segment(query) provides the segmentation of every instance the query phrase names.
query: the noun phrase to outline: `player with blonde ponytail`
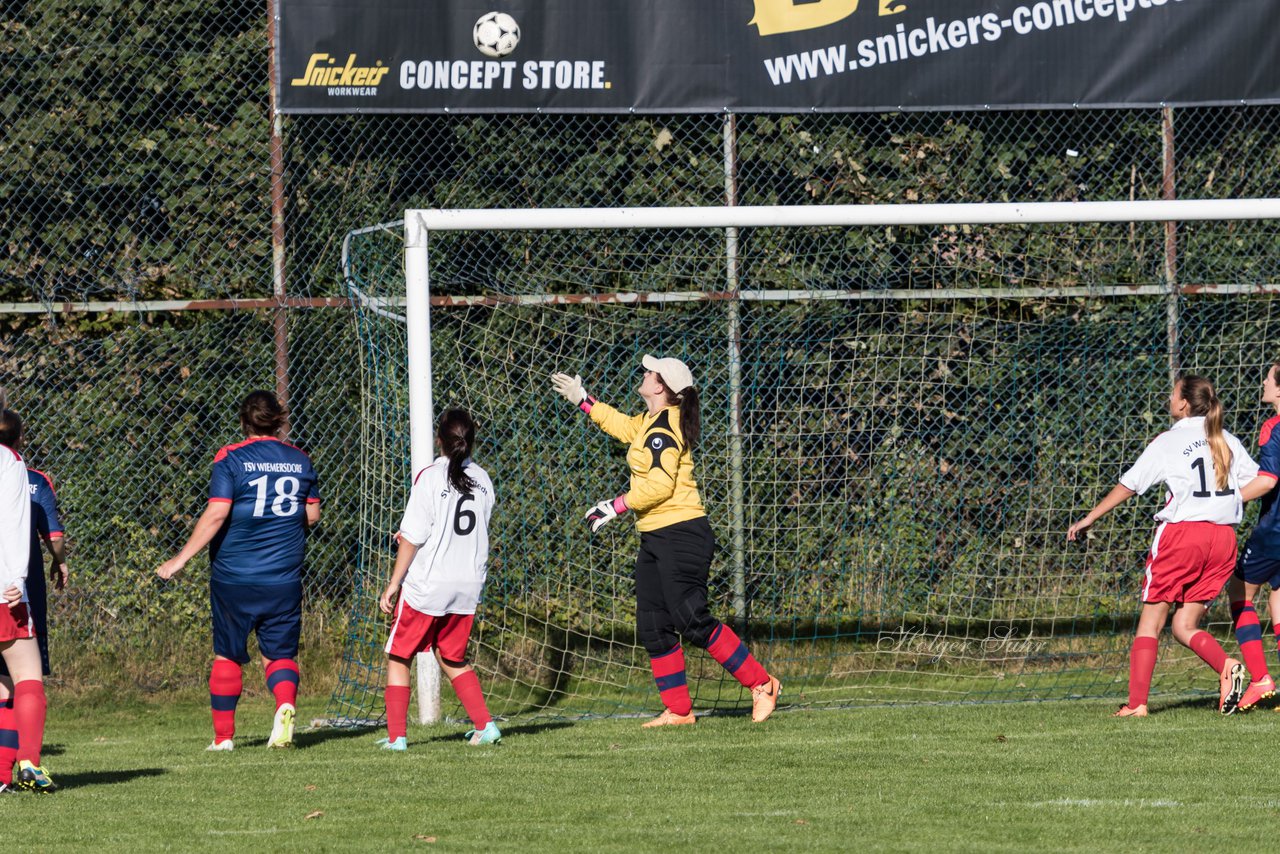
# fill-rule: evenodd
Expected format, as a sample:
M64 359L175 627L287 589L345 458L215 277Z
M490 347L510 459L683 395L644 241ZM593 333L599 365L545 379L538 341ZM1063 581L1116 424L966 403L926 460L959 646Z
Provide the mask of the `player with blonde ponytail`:
M1153 440L1108 495L1067 531L1069 542L1117 505L1163 481L1167 488L1166 501L1154 517L1158 524L1147 560L1141 614L1130 656L1129 698L1115 716L1145 716L1160 633L1171 613L1174 639L1194 652L1219 675L1219 711L1229 715L1237 709L1245 689L1245 668L1238 660L1228 657L1217 640L1199 627L1203 616L1234 570L1236 559L1235 527L1242 518L1241 488L1255 478L1259 469L1237 438L1222 428L1223 409L1210 382L1201 376L1183 375L1175 383L1167 406L1176 423Z

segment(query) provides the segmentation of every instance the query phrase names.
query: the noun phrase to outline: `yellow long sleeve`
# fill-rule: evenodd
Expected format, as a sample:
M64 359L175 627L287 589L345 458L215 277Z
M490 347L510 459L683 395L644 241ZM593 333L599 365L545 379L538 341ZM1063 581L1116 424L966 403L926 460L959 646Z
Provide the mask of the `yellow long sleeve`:
M627 459L631 472L630 487L625 497L628 508L636 514L637 529L643 533L706 515L693 474L693 459L680 431L678 406L669 406L653 415L625 416L606 404L595 402L589 413L592 421L608 434L629 445Z

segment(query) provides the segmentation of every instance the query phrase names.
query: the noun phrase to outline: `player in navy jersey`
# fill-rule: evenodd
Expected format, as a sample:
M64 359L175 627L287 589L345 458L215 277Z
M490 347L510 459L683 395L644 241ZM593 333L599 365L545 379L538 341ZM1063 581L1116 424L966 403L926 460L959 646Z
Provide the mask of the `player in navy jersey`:
M43 683L40 652L26 594L31 546L31 506L26 467L17 449L22 437L22 419L0 403L0 592L0 652L13 684L11 695L5 699L0 716L0 741L13 750L18 762L18 786L41 793L52 792L56 787L40 763L47 704ZM11 791L12 765L3 771L10 776L8 782L0 778L0 792Z
M69 578L64 539L65 533L57 507L56 496L52 481L44 472L28 468L27 476L32 508L32 528L27 591L40 647L43 671L46 676L51 674L47 637L47 586L45 581L42 549L46 549L52 559L49 569L49 580L58 591L66 588Z
M1276 685L1268 670L1262 640L1262 630L1253 603L1263 584L1270 586L1269 605L1273 630L1280 645L1280 507L1274 487L1280 474L1280 361L1265 369L1261 401L1271 405L1276 413L1262 425L1259 437L1259 476L1242 490L1243 500L1262 498L1261 513L1246 542L1244 551L1227 588L1235 633L1251 680L1239 704L1244 711L1276 695Z
M297 656L301 624L302 570L306 530L320 521L318 478L306 453L278 439L286 425L286 413L272 393L257 390L243 399L239 414L246 441L222 447L215 456L208 503L185 547L156 571L165 580L177 574L206 544L210 547L210 589L215 659L209 680L214 736L208 750L233 750L236 706L242 690L242 666L248 662L247 642L250 631L256 634L268 685L276 700L276 711L268 747L291 747L299 679Z
M1176 381L1169 400L1169 410L1176 423L1152 442L1106 497L1068 530L1067 540L1076 540L1079 534L1119 504L1161 482L1167 486L1166 502L1153 518L1159 522L1147 560L1141 615L1130 654L1129 700L1116 713L1116 717L1146 716L1150 684L1156 659L1158 637L1171 613L1174 638L1197 654L1219 676L1219 710L1226 715L1235 711L1245 689L1245 667L1227 655L1217 640L1199 627L1205 612L1234 570L1236 555L1235 527L1242 518L1241 488L1253 480L1259 469L1237 438L1222 429L1223 409L1208 379L1187 374Z
M407 711L410 694L410 662L415 654L432 650L474 726L465 736L471 746L500 742L502 734L489 714L475 670L467 662L466 650L476 611L486 578L489 546L488 525L496 499L489 475L471 460L476 428L468 411L453 408L444 412L437 426L437 439L442 455L416 475L399 530L398 552L391 579L378 600L382 612L396 615L385 650L388 660L386 692L387 738L378 741L386 750L407 750Z

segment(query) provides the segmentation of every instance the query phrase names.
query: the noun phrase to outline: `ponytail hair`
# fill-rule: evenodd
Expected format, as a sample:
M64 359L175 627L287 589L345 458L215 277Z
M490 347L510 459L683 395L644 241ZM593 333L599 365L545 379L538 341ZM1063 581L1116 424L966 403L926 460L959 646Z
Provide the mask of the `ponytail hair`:
M1205 417L1205 432L1210 449L1215 472L1215 481L1216 489L1221 492L1227 489L1232 458L1232 453L1225 439L1223 431L1223 408L1210 381L1202 376L1190 374L1181 377L1178 381L1183 399L1188 402L1191 415Z
M464 464L471 455L475 440L475 424L470 414L464 408L447 409L438 420L437 437L443 453L449 460L447 476L450 484L458 493L469 494L477 487L476 481L464 472Z
M686 446L691 450L695 448L700 438L700 408L699 397L695 387L691 385L678 393L674 392L664 379L659 374L659 379L667 390L667 404L679 406L680 424L680 431Z
M280 436L287 421L287 412L273 393L266 391L254 391L247 395L240 404L239 415L242 428L246 434L261 436Z

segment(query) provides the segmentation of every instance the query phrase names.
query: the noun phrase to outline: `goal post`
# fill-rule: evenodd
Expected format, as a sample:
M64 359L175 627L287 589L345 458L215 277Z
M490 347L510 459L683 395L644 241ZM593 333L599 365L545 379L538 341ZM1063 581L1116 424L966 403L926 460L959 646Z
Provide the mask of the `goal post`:
M639 353L655 349L689 360L706 395L698 472L717 537L728 550L713 570L714 614L748 619L753 643L801 689L791 695L812 706L947 699L963 701L1113 695L1135 608L1125 574L1141 558L1151 510L1134 501L1078 549L1060 543L1068 523L1097 499L1163 416L1156 405L1179 358L1218 381L1234 414L1228 426L1241 437L1257 428L1250 393L1280 278L1270 260L1280 199L1003 204L406 211L398 241L392 229L361 230L347 275L369 367L368 416L380 455L369 517L384 526L405 495L407 474L431 459L433 401L470 406L481 419L481 449L500 492L489 587L477 626L477 658L500 714L640 714L652 708L655 696L631 632L629 573L635 534L623 526L594 541L580 531L579 511L625 480L625 466L601 439L545 396L544 373L582 370L592 393L626 409ZM695 656L689 665L698 709L733 710L743 702L733 685ZM1157 690L1196 688L1191 664L1165 654L1180 663ZM1181 223L1181 265L1168 265L1164 223ZM395 417L407 419L412 446L397 463ZM582 473L573 481L547 465L544 454ZM386 571L386 558L367 548L370 574Z
M429 465L434 457L434 420L433 416L429 261L426 230L422 226L420 217L407 216L405 220L405 264L406 294L414 294L406 301L405 312L407 346L411 471L415 473ZM416 657L417 690L419 722L425 724L438 722L441 716L441 670L433 654L420 652Z

